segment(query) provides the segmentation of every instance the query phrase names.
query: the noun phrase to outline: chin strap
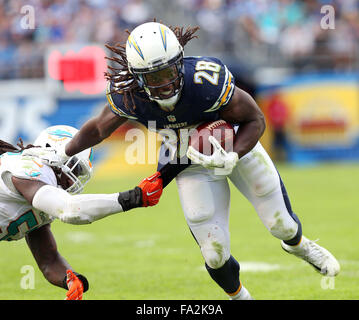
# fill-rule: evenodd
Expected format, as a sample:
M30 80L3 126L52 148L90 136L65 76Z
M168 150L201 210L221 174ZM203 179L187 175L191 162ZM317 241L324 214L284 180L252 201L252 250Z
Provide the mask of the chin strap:
M169 111L167 112L173 111L174 108L180 97L180 92L177 93L177 94L170 98L166 99L162 99L152 98L150 96L150 100L157 102L164 111Z

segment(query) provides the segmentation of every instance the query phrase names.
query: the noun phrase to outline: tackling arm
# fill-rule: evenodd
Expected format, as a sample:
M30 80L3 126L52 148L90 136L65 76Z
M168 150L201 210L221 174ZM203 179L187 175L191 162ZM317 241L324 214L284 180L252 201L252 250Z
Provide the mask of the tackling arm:
M94 194L72 195L61 189L49 185L45 185L38 190L34 196L32 203L33 207L59 219L64 222L74 224L88 224L112 214L125 211L121 204L121 193L107 194ZM139 195L137 198L139 204L141 199ZM136 193L135 189L131 192ZM137 194L140 195L141 191Z
M140 184L133 189L119 193L107 194L95 194L71 195L62 189L46 184L40 181L30 180L12 177L12 181L15 187L33 207L46 213L53 217L58 218L64 222L74 224L87 224L105 217L112 214L130 210L134 208L152 206L157 204L162 194L162 181L157 174L143 180Z

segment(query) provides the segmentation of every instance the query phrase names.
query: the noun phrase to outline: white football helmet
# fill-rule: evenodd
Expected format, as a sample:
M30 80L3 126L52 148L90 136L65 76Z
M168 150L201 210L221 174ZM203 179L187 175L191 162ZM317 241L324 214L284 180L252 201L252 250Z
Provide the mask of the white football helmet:
M92 175L93 148L89 148L71 157L63 164L58 167L73 183L66 191L72 194L81 193L85 185L88 182ZM55 125L47 128L41 132L34 142L34 146L46 147L50 147L55 149L62 148L67 144L78 131L76 128L65 125Z
M167 108L176 104L179 99L181 90L183 86L183 76L184 72L183 61L183 49L173 31L165 25L155 22L148 22L140 25L133 30L129 36L126 45L126 54L128 62L128 66L130 71L134 76L141 88L143 88L150 99L157 102L162 107ZM149 85L147 77L154 76L160 71L158 77L165 76L168 82L157 85ZM173 90L167 95L163 96L158 89L170 86L172 84Z

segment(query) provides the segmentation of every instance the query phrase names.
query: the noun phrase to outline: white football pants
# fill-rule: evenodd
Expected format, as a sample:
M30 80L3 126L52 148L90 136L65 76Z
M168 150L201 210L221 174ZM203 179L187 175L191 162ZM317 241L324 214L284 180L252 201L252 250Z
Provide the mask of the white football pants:
M214 175L214 170L207 169L200 165L192 165L180 173L176 178L180 200L187 223L199 246L202 254L208 266L214 269L220 268L230 257L229 219L230 203L230 191L227 178L229 178L235 186L252 204L262 222L272 235L281 240L288 240L294 238L298 229L298 225L289 213L284 200L279 175L272 161L259 142L253 149L239 160L231 175L227 176Z

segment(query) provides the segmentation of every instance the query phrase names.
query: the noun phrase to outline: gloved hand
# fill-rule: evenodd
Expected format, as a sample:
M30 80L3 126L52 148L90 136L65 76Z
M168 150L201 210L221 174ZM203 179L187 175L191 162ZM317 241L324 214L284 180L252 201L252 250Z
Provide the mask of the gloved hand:
M66 281L68 289L66 296L67 296L65 300L82 300L84 289L83 283L82 282L71 270L67 270L67 279Z
M139 187L141 188L142 192L142 205L143 207L152 206L156 205L158 203L163 191L163 183L160 172L156 172L155 174L142 180L138 186Z
M187 157L193 161L194 163L199 164L209 169L214 169L214 173L218 175L228 175L232 172L238 161L238 154L235 152L226 152L222 147L218 140L210 135L208 139L213 146L214 150L213 155L205 155L201 153L195 149L191 146L188 147L187 153Z
M41 159L42 163L49 166L56 167L60 166L66 163L66 162L70 157L66 155L65 150L65 145L62 145L56 149L52 147L36 147L25 149L22 153L23 156L31 156L36 157Z

